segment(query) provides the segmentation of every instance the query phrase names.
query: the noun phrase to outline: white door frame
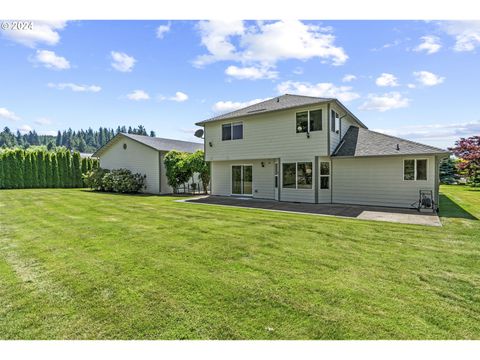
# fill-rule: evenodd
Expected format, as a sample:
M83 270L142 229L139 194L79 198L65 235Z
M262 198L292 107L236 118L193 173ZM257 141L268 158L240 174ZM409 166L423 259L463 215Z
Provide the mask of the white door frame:
M318 203L331 203L332 180L332 163L330 158L326 157L319 157L318 162L318 168L316 172L316 176L318 176ZM329 163L329 175L322 175L321 174L321 163L324 162ZM321 179L322 177L326 177L328 176L329 180L328 182L329 184L329 188L327 189L321 189Z
M230 172L229 176L230 180L230 196L244 196L253 197L253 188L254 190L253 181L254 178L253 173L253 164L250 164L236 163L230 165ZM250 166L252 169L252 193L248 194L243 193L241 194L234 194L232 191L233 184L232 179L233 172L232 174L233 168L235 166L241 166L241 174L242 192L243 190L243 171L244 171L243 167L246 166Z

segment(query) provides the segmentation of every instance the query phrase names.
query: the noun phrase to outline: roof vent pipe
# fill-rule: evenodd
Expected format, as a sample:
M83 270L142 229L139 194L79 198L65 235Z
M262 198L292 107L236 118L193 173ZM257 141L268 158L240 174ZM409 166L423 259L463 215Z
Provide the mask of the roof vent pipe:
M277 101L277 103L281 100L277 97L276 101L277 99L276 103Z
M400 149L399 144L396 145L396 150L399 151Z

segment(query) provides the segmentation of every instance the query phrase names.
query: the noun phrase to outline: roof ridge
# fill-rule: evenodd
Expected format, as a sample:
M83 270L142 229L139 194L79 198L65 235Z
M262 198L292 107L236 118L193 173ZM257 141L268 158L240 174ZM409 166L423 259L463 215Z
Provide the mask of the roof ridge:
M408 142L413 144L431 148L433 149L440 150L443 152L448 152L447 150L436 147L430 145L424 144L414 141L406 139L391 135L382 133L380 132L362 128L362 130L365 130L376 134L383 135L383 136Z
M169 138L156 137L152 137L148 135L133 134L125 133L119 133L128 137L134 135L132 136L137 136L146 138L151 139L155 139L171 141L183 142L187 143L196 144L202 144L202 143L184 140L181 140Z

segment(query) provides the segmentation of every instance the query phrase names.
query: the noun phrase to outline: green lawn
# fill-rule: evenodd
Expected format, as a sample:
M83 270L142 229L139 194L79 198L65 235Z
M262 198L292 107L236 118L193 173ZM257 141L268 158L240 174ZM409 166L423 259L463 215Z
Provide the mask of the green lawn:
M442 227L430 227L307 215L301 215L173 202L173 197L113 195L75 189L0 190L0 338L9 339L480 339L480 220L480 191L460 186L444 186L442 190Z

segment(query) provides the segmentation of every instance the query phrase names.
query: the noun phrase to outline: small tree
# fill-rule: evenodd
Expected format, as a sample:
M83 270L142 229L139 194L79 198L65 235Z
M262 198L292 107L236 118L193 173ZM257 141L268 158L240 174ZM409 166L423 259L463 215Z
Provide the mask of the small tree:
M177 194L179 185L186 183L192 176L193 172L188 161L188 154L183 152L172 150L165 155L164 159L164 163L166 170L166 175L168 184L173 188L173 192Z
M443 184L452 184L456 183L457 177L458 177L457 172L456 160L450 157L449 158L443 159L441 163L440 164L439 172L440 178L440 182Z
M462 160L458 164L459 171L465 170L467 174L470 185L475 186L480 186L480 136L474 136L467 138L462 138L455 143L455 147L448 149L451 151L458 157Z
M206 194L210 181L210 167L209 163L205 162L204 157L204 151L199 150L194 153L189 155L188 158L189 166L191 167L192 173L198 173L203 185L204 191Z

